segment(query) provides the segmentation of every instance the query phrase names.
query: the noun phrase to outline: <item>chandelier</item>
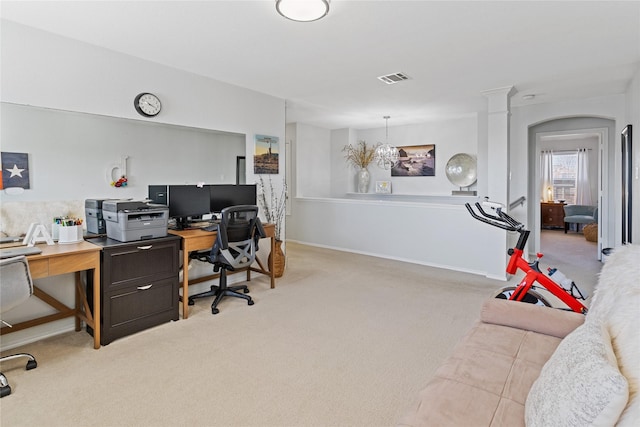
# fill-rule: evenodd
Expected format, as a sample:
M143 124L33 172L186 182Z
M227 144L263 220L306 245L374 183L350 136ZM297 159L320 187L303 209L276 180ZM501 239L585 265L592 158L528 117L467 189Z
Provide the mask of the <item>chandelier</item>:
M386 130L386 138L384 144L380 143L377 147L375 151L374 159L378 166L386 170L388 170L395 166L398 160L399 156L398 149L394 146L388 143L388 120L391 116L383 116L386 122L385 126Z
M290 20L302 22L308 22L317 20L322 18L329 13L329 0L276 0L276 8L279 14Z

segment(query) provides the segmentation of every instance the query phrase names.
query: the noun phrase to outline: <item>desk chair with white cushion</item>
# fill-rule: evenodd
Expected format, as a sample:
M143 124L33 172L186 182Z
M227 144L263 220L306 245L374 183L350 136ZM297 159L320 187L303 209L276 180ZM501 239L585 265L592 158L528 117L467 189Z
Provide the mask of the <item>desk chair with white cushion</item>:
M217 272L221 270L220 274L219 285L212 285L209 291L188 297L189 305L194 305L194 299L212 296L216 296L211 306L213 315L219 312L217 306L224 297L231 296L246 299L249 306L254 304L251 297L246 294L250 291L246 285L227 287L227 270L234 270L248 267L254 262L258 248L258 240L267 236L258 217L258 207L254 205L238 205L225 208L221 211L221 220L218 225L217 236L212 249L208 252L195 252L189 257L214 264L213 271ZM241 289L244 293L236 292Z
M33 293L33 284L26 256L17 256L19 257L6 258L0 260L0 273L2 281L0 287L0 314L4 313L18 306L26 301ZM26 366L27 370L33 369L37 367L36 359L32 355L25 353L20 353L1 357L0 362L4 362L12 359L24 357L29 359ZM5 376L0 372L0 387L1 385L0 397L4 397L11 394L11 389ZM12 326L6 322L2 321L3 325Z

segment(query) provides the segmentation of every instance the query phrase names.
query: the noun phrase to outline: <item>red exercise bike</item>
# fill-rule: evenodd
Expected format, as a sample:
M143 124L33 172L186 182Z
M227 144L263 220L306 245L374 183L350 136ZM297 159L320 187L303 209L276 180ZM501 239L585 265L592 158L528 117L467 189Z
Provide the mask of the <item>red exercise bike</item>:
M542 287L559 299L573 311L579 313L586 314L588 310L580 301L586 298L573 281L567 278L560 272L555 269L549 268L549 275L544 274L539 267L539 262L543 254L537 253L536 260L532 262L527 261L523 256L524 249L529 236L530 231L525 229L523 225L502 211L502 205L487 200L482 205L476 201L475 206L476 211L469 203L465 203L466 208L475 219L508 231L518 232L520 236L515 247L508 250L510 257L506 272L512 275L516 273L519 268L526 274L517 286L509 286L501 289L495 297L551 307L547 299L538 292L537 288ZM483 205L496 213L495 215L484 210ZM554 281L553 276L558 282Z

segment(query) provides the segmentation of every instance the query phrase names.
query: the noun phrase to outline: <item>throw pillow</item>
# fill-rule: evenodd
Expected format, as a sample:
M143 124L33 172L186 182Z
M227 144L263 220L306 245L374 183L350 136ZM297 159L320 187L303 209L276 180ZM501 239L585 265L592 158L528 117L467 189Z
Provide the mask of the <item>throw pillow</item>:
M525 422L528 427L549 426L614 426L627 403L629 395L627 381L618 369L608 333L598 321L591 321L587 318L586 322L566 337L560 344L552 356L543 367L538 378L531 387L525 405Z

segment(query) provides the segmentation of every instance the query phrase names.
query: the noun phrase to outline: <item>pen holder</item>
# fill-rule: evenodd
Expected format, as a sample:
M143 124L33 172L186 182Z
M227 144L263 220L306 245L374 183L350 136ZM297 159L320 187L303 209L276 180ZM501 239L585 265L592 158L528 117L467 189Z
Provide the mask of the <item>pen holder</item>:
M74 225L76 226L58 226L58 243L77 243L83 239L82 234L82 226Z

